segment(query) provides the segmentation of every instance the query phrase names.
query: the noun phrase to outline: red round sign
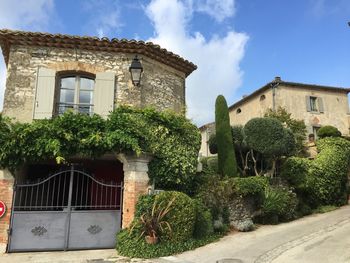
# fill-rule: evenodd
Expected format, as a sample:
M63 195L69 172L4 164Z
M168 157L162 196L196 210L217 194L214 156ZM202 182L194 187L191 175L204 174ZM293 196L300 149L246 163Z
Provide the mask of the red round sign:
M2 201L0 201L0 218L3 217L6 212L6 206L4 202Z

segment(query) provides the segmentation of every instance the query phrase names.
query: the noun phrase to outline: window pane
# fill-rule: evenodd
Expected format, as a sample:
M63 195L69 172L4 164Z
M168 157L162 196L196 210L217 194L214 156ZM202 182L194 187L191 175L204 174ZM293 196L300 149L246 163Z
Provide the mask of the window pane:
M79 103L83 103L92 104L92 91L80 91L79 96Z
M316 111L318 110L317 105L317 98L315 97L310 97L311 111Z
M60 102L63 103L74 103L74 90L61 89L60 94Z
M94 80L86 78L81 77L80 80L80 89L89 90L93 90L94 84Z
M77 78L73 77L65 77L67 78L62 78L61 81L61 88L68 89L73 89L74 91L75 87L75 79Z

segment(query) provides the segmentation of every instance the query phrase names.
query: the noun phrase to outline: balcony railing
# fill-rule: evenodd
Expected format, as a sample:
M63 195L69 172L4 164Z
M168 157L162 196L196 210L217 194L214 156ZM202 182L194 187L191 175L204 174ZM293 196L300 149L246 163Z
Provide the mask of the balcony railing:
M63 103L58 103L57 108L57 115L61 115L68 111L78 112L83 114L92 115L93 113L93 111L94 105L90 104L81 104Z

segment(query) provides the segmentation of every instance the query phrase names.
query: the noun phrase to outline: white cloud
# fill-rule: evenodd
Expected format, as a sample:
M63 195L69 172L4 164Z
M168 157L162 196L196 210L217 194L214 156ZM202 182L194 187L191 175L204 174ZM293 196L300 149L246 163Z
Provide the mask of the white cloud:
M12 0L1 0L0 15L0 28L27 30L42 30L46 28L52 13L54 5L53 0L20 0L16 1ZM4 93L6 78L6 70L3 58L0 58L0 111L2 110L3 104Z
M148 40L160 45L165 48L180 55L196 64L199 68L191 74L187 79L186 95L188 110L188 116L194 120L197 124L201 125L214 119L214 107L216 96L222 94L227 98L232 98L237 88L241 85L242 73L239 64L244 55L244 50L248 37L246 34L233 31L228 31L224 37L219 37L214 35L209 39L205 39L203 35L199 32L192 34L188 32L187 27L191 19L195 9L192 1L168 0L152 0L150 4L146 7L146 13L153 23L155 31L155 36Z
M117 31L118 31L123 27L123 23L121 22L120 15L120 5L119 1L113 0L91 0L83 2L83 6L86 12L90 17L90 21L87 25L86 29L91 35L91 27L99 37L109 36L110 35L115 36Z
M195 3L195 8L194 8L196 11L205 13L211 16L217 20L219 22L223 21L226 18L230 17L234 15L235 9L234 0L195 0L194 5Z

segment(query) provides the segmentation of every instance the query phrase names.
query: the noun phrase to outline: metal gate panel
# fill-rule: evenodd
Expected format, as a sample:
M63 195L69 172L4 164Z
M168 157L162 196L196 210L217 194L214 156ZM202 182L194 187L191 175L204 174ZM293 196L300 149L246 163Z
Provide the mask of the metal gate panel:
M115 248L116 233L120 230L121 224L122 185L115 182L103 182L82 171L76 170L72 166L70 170L64 170L35 183L15 184L9 243L9 251L36 251L104 248Z
M49 212L15 212L13 216L13 221L11 239L15 241L11 243L11 251L21 251L60 250L64 249L65 243L65 237L67 225L67 213L61 212Z
M120 211L106 210L97 210L93 211L71 211L71 224L69 236L68 249L98 248L114 248L116 244L116 233L120 230L121 220Z

